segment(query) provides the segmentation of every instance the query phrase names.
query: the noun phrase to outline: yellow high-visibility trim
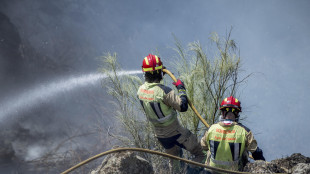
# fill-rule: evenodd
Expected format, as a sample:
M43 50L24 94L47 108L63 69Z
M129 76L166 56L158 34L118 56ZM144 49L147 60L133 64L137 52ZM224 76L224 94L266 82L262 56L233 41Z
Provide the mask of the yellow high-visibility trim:
M144 73L145 72L149 71L153 71L153 68L143 68Z
M149 62L147 57L144 58L144 59L146 63L146 65L149 65Z
M156 62L157 63L159 63L159 60L157 56L155 54Z
M235 99L235 102L238 103L238 99Z
M151 68L143 68L143 70L144 72L149 71L153 71L153 70L152 66ZM159 70L162 69L162 64L161 66L155 67L155 70Z
M162 69L162 64L161 66L155 67L155 71L156 70Z

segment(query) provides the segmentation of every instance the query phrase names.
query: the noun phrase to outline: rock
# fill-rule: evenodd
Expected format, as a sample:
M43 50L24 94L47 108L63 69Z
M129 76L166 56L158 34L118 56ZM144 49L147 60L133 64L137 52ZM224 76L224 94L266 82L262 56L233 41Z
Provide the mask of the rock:
M273 163L259 160L252 163L248 163L244 168L244 172L257 173L285 173L285 171L280 167Z
M153 168L150 162L138 156L135 153L127 151L129 152L123 152L112 154L106 157L100 166L95 170L90 173L93 174L112 174L116 173L120 174L124 174L149 173L154 174ZM275 160L268 162L259 160L252 163L248 163L244 168L243 172L256 173L288 173L305 174L310 173L310 158L304 156L299 153L295 153L288 157ZM203 171L199 174L204 173Z
M305 174L306 173L310 173L310 158L304 156L299 153L294 153L289 157L273 160L270 162L260 161L256 161L253 163L249 163L244 167L244 171L246 172L255 173L301 173Z
M310 158L304 156L299 153L295 153L293 154L289 157L284 158L270 161L273 163L274 163L282 168L287 172L291 172L293 167L300 163L310 163Z
M143 158L137 155L132 152L126 151L128 152L121 152L113 154L107 156L99 167L95 170L90 173L93 174L116 174L114 173L121 174L132 174L145 173L152 174L154 173L152 165L146 160Z
M291 173L298 174L309 174L310 172L310 164L308 163L309 164L303 163L298 163L292 170L293 172Z

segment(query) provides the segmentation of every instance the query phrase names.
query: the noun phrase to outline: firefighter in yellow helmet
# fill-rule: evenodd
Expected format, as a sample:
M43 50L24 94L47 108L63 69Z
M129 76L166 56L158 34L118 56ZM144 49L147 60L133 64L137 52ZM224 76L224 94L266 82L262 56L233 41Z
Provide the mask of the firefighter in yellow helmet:
M242 170L246 162L248 162L248 152L251 152L254 160L265 160L262 150L257 146L257 142L254 137L251 131L245 126L238 122L239 118L239 112L241 112L241 102L237 99L231 96L224 99L221 104L220 109L222 113L219 123L214 124L210 127L201 140L201 145L204 150L208 150L206 164L210 166L215 167L232 170Z
M145 83L139 87L137 94L141 104L149 121L151 122L154 128L156 136L160 143L165 149L166 153L177 156L181 156L182 153L182 149L185 149L195 156L193 160L194 161L202 163L205 157L204 153L202 152L202 148L196 136L187 129L181 126L177 118L177 114L176 110L180 112L186 112L188 108L188 102L185 87L181 80L173 83L178 90L179 95L175 94L174 90L169 87L162 84L163 73L162 70L164 67L159 57L155 55L150 54L144 58L142 68L145 78ZM170 170L174 170L176 172L180 167L179 161L175 160L170 160ZM188 168L191 170L196 170L192 168Z

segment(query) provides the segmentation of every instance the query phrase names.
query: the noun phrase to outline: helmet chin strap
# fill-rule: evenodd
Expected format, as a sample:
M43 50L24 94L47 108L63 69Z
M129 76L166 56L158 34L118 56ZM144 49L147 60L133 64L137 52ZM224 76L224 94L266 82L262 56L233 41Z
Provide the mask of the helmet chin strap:
M239 120L239 116L235 118L235 122L237 122L238 124Z

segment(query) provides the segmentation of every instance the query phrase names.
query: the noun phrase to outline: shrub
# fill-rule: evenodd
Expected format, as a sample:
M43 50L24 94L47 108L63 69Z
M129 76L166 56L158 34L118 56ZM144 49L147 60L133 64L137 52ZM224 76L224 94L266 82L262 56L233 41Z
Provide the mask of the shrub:
M175 37L175 42L176 48L174 48L177 54L175 63L171 63L172 71L176 72L185 84L188 96L198 111L208 123L210 125L218 121L220 114L218 108L222 99L232 95L236 97L239 85L243 83L250 75L240 79L239 74L241 70L240 57L237 53L238 50L234 41L230 39L230 31L226 38L221 38L214 32L210 38L211 42L215 44L215 50L213 55L204 50L199 42L193 42L188 45L187 49L184 49L181 43ZM108 89L108 93L115 99L114 103L117 109L115 113L123 128L123 132L111 135L119 140L126 146L132 146L142 148L153 149L163 151L156 139L151 125L147 120L136 94L139 87L144 81L143 77L135 75L129 75L119 76L118 73L123 70L117 62L117 57L116 53L112 54L108 53L102 56L103 62L103 66L101 70L108 78L105 79L103 85ZM202 136L206 129L199 119L190 108L187 112L179 113L179 119L184 127L186 127L199 137ZM160 157L153 157L143 153L144 157L152 161L155 169L161 169L166 167L166 161ZM164 77L165 81L171 81L170 77ZM189 155L187 152L185 156Z

